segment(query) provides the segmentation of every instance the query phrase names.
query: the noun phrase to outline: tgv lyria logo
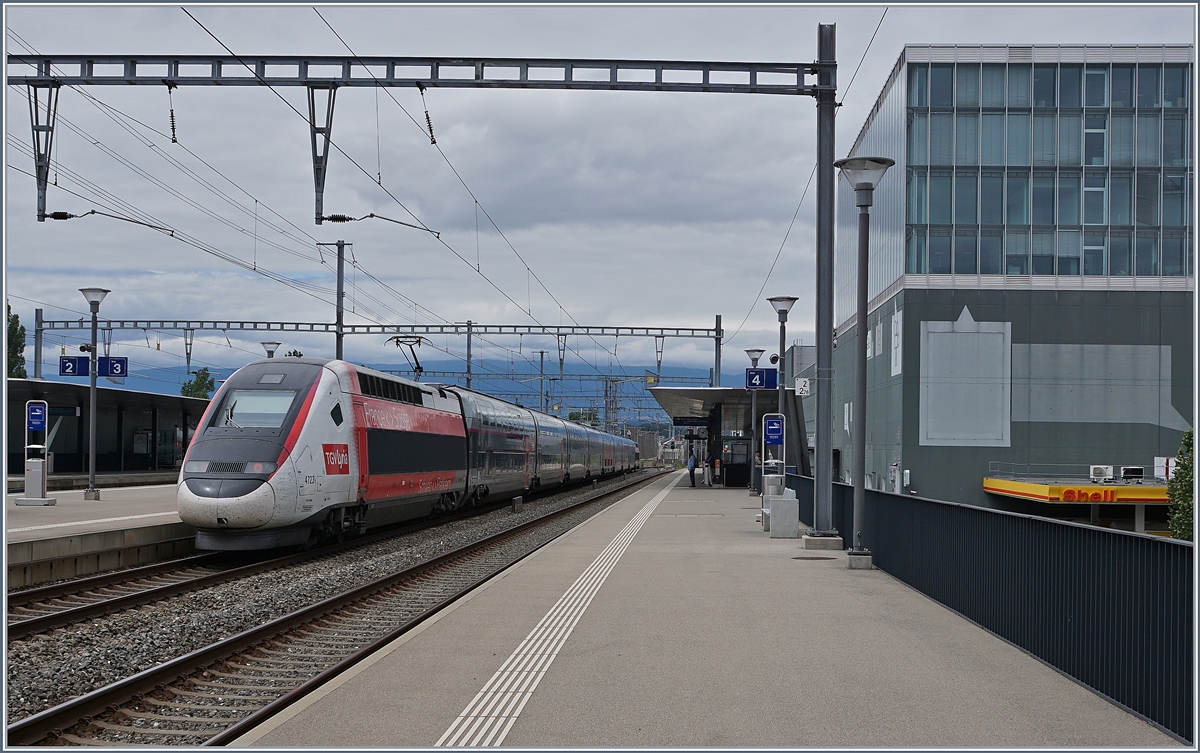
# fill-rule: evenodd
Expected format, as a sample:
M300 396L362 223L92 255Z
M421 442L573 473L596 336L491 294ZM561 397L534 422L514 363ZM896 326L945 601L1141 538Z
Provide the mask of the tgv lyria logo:
M349 474L349 465L348 444L323 444L322 449L324 457L325 467L327 475Z

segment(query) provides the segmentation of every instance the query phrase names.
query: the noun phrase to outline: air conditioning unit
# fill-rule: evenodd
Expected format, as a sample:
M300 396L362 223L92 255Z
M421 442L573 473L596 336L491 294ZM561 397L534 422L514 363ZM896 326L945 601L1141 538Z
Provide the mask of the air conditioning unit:
M1121 478L1124 480L1140 480L1144 478L1145 474L1145 468L1142 466L1121 466Z
M1108 480L1113 478L1113 466L1109 465L1090 465L1090 477L1092 481L1101 481Z

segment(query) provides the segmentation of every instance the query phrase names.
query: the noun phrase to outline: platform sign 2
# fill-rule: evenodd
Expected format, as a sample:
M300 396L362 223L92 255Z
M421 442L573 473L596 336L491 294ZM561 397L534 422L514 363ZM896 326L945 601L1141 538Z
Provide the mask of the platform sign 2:
M59 367L59 376L89 376L90 370L90 360L88 356L60 356Z
M113 357L101 356L98 358L97 371L98 376L119 378L127 376L128 370L128 357Z
M763 428L764 430L763 440L765 445L782 445L784 438L784 421L782 417L765 416Z
M772 390L777 389L777 376L778 372L774 369L754 368L746 368L746 389L765 389Z

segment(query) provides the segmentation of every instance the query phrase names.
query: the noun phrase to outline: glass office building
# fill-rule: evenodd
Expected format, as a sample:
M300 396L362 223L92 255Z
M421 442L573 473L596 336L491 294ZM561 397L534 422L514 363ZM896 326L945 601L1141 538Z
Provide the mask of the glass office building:
M897 160L876 191L871 217L868 352L868 479L873 487L900 490L904 470L910 470L910 491L944 499L1004 507L981 489L981 478L999 464L1087 465L1094 463L1152 466L1154 457L1174 456L1183 432L1193 424L1192 303L1194 292L1193 47L1183 46L913 46L905 47L849 155L890 157ZM839 179L835 315L838 345L856 342L855 304L857 211L851 186ZM849 478L849 430L853 409L853 352L845 346L835 352L835 445L842 477Z

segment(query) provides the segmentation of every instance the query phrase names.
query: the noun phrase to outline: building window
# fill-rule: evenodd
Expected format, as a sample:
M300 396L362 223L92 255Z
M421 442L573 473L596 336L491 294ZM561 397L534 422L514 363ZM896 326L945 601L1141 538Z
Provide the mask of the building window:
M1131 237L1126 233L1112 233L1109 240L1109 268L1108 275L1113 276L1128 276L1132 274L1132 254Z
M925 224L927 220L927 177L923 172L911 170L909 172L907 206L908 204L908 222L914 224Z
M1063 108L1077 108L1082 106L1081 87L1081 81L1083 70L1081 66L1075 65L1062 65L1060 69L1059 92L1059 106Z
M1032 201L1032 225L1055 225L1055 179L1053 173L1036 173L1033 178Z
M1135 121L1133 115L1128 114L1122 115L1114 114L1111 118L1110 148L1110 164L1115 167L1130 167L1134 165L1135 143Z
M1156 226L1160 225L1159 202L1159 175L1155 172L1139 172L1137 176L1136 195L1136 224L1140 226Z
M1055 262L1055 234L1053 230L1034 230L1033 235L1032 256L1031 275L1053 275Z
M928 114L923 112L910 113L909 124L908 157L908 164L912 166L923 166L928 164Z
M907 274L924 274L926 270L926 261L925 257L926 239L924 228L910 228L907 240L905 269Z
M948 166L953 165L954 147L954 115L950 113L932 113L930 117L930 137L929 156L931 165Z
M1139 232L1136 238L1135 275L1140 276L1155 276L1159 275L1158 239L1156 234Z
M1162 141L1163 157L1162 164L1166 167L1187 167L1186 152L1186 121L1183 116L1175 115L1166 115L1163 120L1163 128Z
M1033 107L1056 107L1056 72L1057 66L1053 64L1040 64L1034 66L1033 87Z
M1051 166L1057 164L1056 149L1056 117L1052 114L1035 114L1033 118L1033 166Z
M1081 142L1082 120L1081 116L1077 114L1060 114L1059 123L1059 164L1067 166L1077 166L1081 164Z
M1028 173L1010 173L1008 174L1007 197L1007 224L1018 225L1030 225L1029 218L1030 178Z
M1005 101L1006 73L1004 64L983 64L982 69L982 84L981 89L982 93L981 102L983 107L1005 107Z
M1133 93L1134 67L1130 65L1113 65L1111 73L1112 80L1111 89L1110 106L1114 108L1129 108L1134 106Z
M977 221L977 175L974 171L957 173L955 177L955 204L954 223L962 225L975 225Z
M1085 94L1085 106L1090 107L1107 107L1107 79L1108 71L1106 65L1088 65L1086 69Z
M953 107L954 103L953 82L954 66L950 64L935 64L930 66L929 107Z
M1006 238L1006 273L1010 275L1029 275L1029 234L1027 230L1008 230Z
M1159 113L1139 113L1137 117L1137 163L1139 167L1156 167L1160 165L1161 151L1161 125Z
M1185 238L1182 233L1164 233L1162 240L1162 275L1167 276L1182 276L1186 274L1185 257Z
M990 225L1002 225L1004 221L1004 180L1003 173L995 172L984 172L981 178L980 197L980 204L981 224Z
M954 274L976 274L978 269L976 254L976 235L974 230L959 230L955 231L954 264Z
M1159 108L1160 75L1161 67L1157 65L1140 64L1137 70L1137 108Z
M1007 125L1008 138L1007 147L1007 165L1012 166L1030 166L1030 160L1031 121L1029 113L1009 113Z
M979 88L980 68L979 64L964 64L960 63L957 67L956 84L956 104L960 107L976 107L980 106Z
M951 246L952 236L949 228L934 228L929 229L928 246L928 270L930 274L951 274Z
M1084 190L1084 225L1102 225L1106 224L1105 210L1106 206L1106 175L1102 173L1089 173L1085 175Z
M953 195L953 175L947 172L943 173L930 173L929 182L928 219L929 224L941 224L948 225L953 223L952 199Z
M927 64L909 64L908 97L908 105L915 107L928 107L928 91Z
M981 233L979 255L979 274L1002 274L1003 249L1003 231L998 228L984 228Z
M1058 232L1058 252L1057 275L1079 275L1081 271L1081 232L1074 230Z
M1080 176L1076 174L1060 174L1059 181L1059 189L1058 224L1072 226L1081 224L1080 219Z
M1133 176L1126 174L1114 174L1111 177L1110 208L1110 225L1121 226L1128 226L1133 224Z
M1011 64L1008 71L1008 107L1030 107L1030 86L1031 66L1027 64Z
M1102 166L1106 164L1107 148L1107 132L1106 125L1107 117L1103 114L1088 114L1085 119L1084 146L1083 163L1089 166Z
M1188 76L1188 66L1169 65L1164 67L1163 106L1169 108L1187 108Z
M1186 215L1185 192L1185 184L1186 176L1182 174L1169 175L1163 175L1162 208L1162 225L1168 227L1181 227L1185 225ZM1164 261L1164 271L1166 266Z
M1005 164L1005 115L1001 113L984 113L981 117L982 130L981 141L981 164L988 165L1000 166Z
M975 113L960 113L956 114L955 155L955 164L961 166L979 165L979 116Z
M1084 260L1083 275L1105 275L1105 236L1103 232L1090 231L1084 234Z

